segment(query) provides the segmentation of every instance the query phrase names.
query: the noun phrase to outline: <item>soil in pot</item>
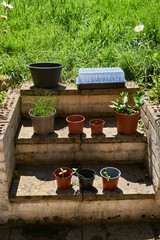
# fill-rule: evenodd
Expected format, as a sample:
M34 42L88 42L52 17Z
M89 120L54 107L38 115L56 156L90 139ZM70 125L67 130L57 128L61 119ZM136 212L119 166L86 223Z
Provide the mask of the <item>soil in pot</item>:
M71 184L71 180L73 172L70 168L64 167L60 168L59 168L54 171L54 175L56 179L57 183L57 188L61 190L66 190L70 188ZM66 170L67 170L62 177L61 173L60 175L61 169Z
M57 63L32 63L34 64L29 64L28 66L31 72L32 77L33 81L35 87L40 88L46 88L48 89L57 87L59 82L60 78L61 71L64 66L64 65Z
M117 188L118 184L119 177L121 176L121 173L119 169L112 167L108 167L101 169L100 174L102 177L103 189L111 191L113 191ZM106 171L107 168L107 173L109 177L109 182L104 172Z
M131 135L135 133L137 129L138 122L141 112L139 112L136 114L131 115L118 113L119 112L115 112L117 125L117 129L118 133L121 133L127 135Z
M79 179L80 189L92 189L93 185L93 182L95 178L96 172L94 170L87 168L82 168L84 169L80 169L78 172L78 175Z
M54 113L48 116L42 116L44 117L38 116L33 115L33 110L32 108L29 112L30 117L31 117L33 129L34 134L45 135L49 134L50 133L54 132L54 119L56 111L55 109L54 112Z
M69 132L71 134L79 134L83 133L83 124L85 120L85 117L81 115L71 115L67 117L66 120L68 124Z
M103 128L105 123L104 120L98 119L94 119L89 122L91 129L91 134L95 135L99 135L103 133Z

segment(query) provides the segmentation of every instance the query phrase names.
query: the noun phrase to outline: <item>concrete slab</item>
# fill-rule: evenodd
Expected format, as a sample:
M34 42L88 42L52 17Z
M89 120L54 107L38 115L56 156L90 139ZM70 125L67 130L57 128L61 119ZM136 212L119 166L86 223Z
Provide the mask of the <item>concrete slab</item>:
M82 136L81 134L75 135L69 134L68 129L67 123L65 119L66 118L55 118L55 122L54 133L49 134L45 136L40 136L33 133L33 129L32 124L30 120L23 120L20 125L16 140L16 144L23 143L56 143L80 142L84 143L88 142L93 143L98 142L96 143L115 142L133 142L146 141L146 137L143 131L138 130L135 134L129 136L117 133L116 121L115 118L108 118L104 117L102 118L105 122L105 123L102 135L91 135L91 130L89 125L89 121L92 119L87 117L84 123L84 130ZM95 119L97 118L99 117L95 117Z
M105 166L92 166L91 168L95 170L97 174L93 185L93 189L81 191L79 188L79 181L77 176L72 176L72 185L69 190L57 190L56 181L53 174L55 167L51 166L38 166L34 167L26 166L25 167L21 166L18 169L19 175L20 175L19 179L14 179L13 182L10 193L10 202L21 201L37 201L46 199L47 200L71 200L78 201L84 200L89 201L104 200L145 199L154 199L155 195L152 184L150 181L146 171L142 166L137 164L138 165L126 166L122 166L124 165L116 166L121 170L122 174L119 180L119 184L117 190L111 192L109 191L103 190L102 184L102 180L99 173L100 169Z

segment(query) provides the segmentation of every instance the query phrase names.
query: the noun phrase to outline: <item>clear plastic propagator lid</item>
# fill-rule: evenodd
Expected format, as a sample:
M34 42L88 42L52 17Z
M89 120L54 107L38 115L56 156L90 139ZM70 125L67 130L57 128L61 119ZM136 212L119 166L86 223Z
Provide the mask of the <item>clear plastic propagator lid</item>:
M124 71L119 67L114 67L110 68L80 68L79 70L79 74L76 80L77 84L79 85L79 84L102 83L123 83L127 82L125 79Z

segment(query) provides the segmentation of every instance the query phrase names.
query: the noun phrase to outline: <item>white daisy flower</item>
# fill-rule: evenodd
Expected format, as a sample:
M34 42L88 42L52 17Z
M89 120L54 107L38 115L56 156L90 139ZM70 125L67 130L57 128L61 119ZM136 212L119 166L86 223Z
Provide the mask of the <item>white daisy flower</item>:
M5 19L7 19L7 16L5 15L1 15L0 18Z
M134 28L135 32L139 32L143 30L144 29L144 25L139 25Z
M6 7L10 9L13 9L13 6L10 4L6 4Z
M7 4L4 0L1 4L6 7L7 5Z

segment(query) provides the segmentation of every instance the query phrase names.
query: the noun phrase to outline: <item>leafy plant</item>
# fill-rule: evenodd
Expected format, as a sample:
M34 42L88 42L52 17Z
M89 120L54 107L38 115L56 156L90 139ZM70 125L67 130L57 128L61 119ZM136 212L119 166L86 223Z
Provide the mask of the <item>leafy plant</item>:
M144 102L143 103L144 99L144 92L142 91L137 91L137 92L133 94L134 104L135 105L131 106L128 103L128 94L129 93L125 92L120 93L121 98L116 98L116 101L112 101L113 104L109 106L112 108L117 112L119 113L126 114L135 114L139 112L141 107L143 106Z
M110 178L110 177L107 172L107 169L108 168L104 169L103 173L104 175L107 179L108 182Z
M63 175L62 176L63 179L65 177L65 173L68 171L66 169L60 168L61 172L59 172L59 175Z
M55 99L55 98L54 96L52 100L51 97L48 95L44 95L46 96L37 96L34 102L34 106L32 114L35 116L41 116L41 117L50 115L54 113Z
M0 107L2 107L4 100L8 95L7 95L6 91L1 91L0 94Z
M160 102L160 75L156 74L152 75L150 75L152 79L153 83L151 84L150 85L151 89L149 91L149 96L150 100L157 104Z

